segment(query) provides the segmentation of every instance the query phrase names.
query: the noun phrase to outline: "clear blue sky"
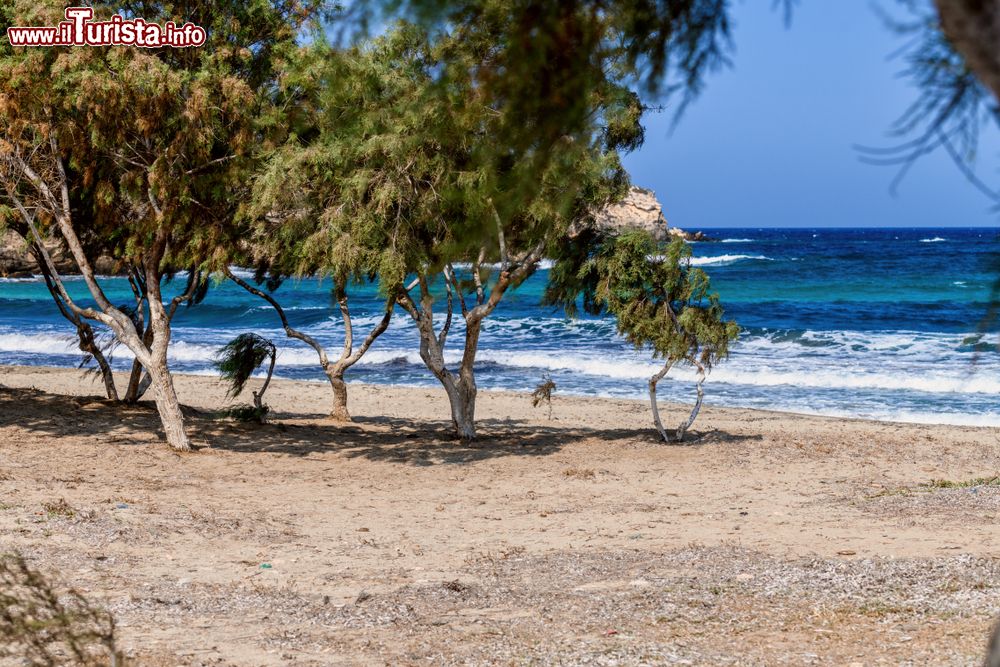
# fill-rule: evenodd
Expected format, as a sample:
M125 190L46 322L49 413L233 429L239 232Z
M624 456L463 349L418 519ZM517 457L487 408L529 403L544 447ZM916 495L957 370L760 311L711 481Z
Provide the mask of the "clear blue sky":
M655 190L670 224L684 228L759 227L1000 226L1000 213L990 211L989 201L969 185L944 153L923 157L902 183L895 197L889 191L896 169L862 164L854 145L892 146L887 129L915 98L915 91L900 75L905 63L888 57L902 45L899 38L885 27L867 0L804 0L795 11L791 25L786 28L781 12L771 11L771 0L746 0L734 3L734 66L709 78L705 93L691 105L672 134L670 112L646 115L647 143L625 161L635 184ZM986 181L1000 185L1000 140L993 130L983 136L976 170ZM886 9L898 6L891 0L880 0Z

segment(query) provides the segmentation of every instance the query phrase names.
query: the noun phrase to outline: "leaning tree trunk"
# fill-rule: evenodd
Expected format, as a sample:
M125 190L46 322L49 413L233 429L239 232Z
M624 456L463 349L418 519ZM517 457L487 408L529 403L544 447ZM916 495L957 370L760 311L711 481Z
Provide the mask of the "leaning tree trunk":
M266 377L259 391L252 391L254 406L260 414L263 410L263 396L267 389L272 378L276 360L276 347L271 343L269 352L270 360Z
M128 405L134 405L141 399L152 384L150 375L138 360L134 360L130 374L125 397L122 401Z
M94 333L93 328L78 315L68 308L60 296L49 267L43 255L44 249L40 249L33 241L31 246L33 255L49 292L63 317L75 326L79 342L78 347L82 352L90 355L97 364L103 381L107 398L112 401L119 402L119 397L112 370L103 352L97 342Z
M173 377L168 368L167 355L171 332L171 320L174 310L179 302L175 299L170 313L164 308L160 288L157 262L151 258L146 260L146 283L148 296L149 324L152 334L152 342L149 346L149 363L145 365L150 377L156 404L163 426L168 444L175 450L187 451L191 449L191 443L185 431L183 414L174 388Z
M98 366L104 385L107 398L116 403L120 401L112 370L106 358L95 339L92 327L80 320L77 324L80 350L91 355Z
M129 405L134 405L142 398L151 385L151 377L137 358L133 362L125 395L124 402ZM153 336L151 326L147 326L143 335L143 342L147 347L151 345Z
M658 382L664 378L672 367L674 362L668 361L659 372L654 375L649 381L649 394L654 424L663 441L668 442L669 438L662 424L659 412L656 392Z
M703 401L704 392L703 391L703 385L705 381L705 369L703 365L695 360L691 360L698 370L699 378L696 385L697 396L696 401L688 418L681 423L678 428L676 434L676 441L679 442L683 441L684 435L694 422L698 415Z
M191 450L191 444L184 427L184 418L171 376L164 359L161 363L153 363L149 369L155 404L158 412L168 445L175 450L186 451Z

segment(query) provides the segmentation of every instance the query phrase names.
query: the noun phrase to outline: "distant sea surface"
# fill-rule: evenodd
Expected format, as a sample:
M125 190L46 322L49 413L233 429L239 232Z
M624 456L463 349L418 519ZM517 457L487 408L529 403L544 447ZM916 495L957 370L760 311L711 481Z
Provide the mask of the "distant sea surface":
M970 340L987 308L1000 236L995 229L773 229L706 230L723 242L693 244L695 264L708 271L729 315L744 328L729 360L713 369L705 389L708 404L904 421L1000 426L1000 358L996 328L977 342ZM502 302L485 324L476 371L482 389L531 390L547 372L557 384L556 394L646 398L646 382L659 366L646 351L635 350L616 335L613 320L588 317L570 320L560 311L539 305L549 271L543 269ZM180 372L212 374L212 355L238 332L254 331L273 338L280 348L276 374L284 378L323 380L314 351L285 337L270 306L230 283L212 287L204 304L180 310L175 320L171 367ZM77 366L81 358L68 324L59 315L39 279L0 279L0 364ZM438 386L419 358L417 335L407 315L398 310L392 326L348 376L352 382ZM331 356L338 355L344 330L326 280L289 281L276 292L293 324L327 344ZM352 306L358 340L380 318L382 303L374 287L362 286L353 291ZM693 401L693 374L688 370L673 371L661 387L664 400ZM131 297L125 280L110 277L103 282L115 302L127 303ZM460 325L451 333L449 360L458 360L462 334ZM123 346L113 355L114 366L125 369L132 359ZM75 294L85 301L85 286L77 277L68 283ZM181 277L167 291L181 290Z

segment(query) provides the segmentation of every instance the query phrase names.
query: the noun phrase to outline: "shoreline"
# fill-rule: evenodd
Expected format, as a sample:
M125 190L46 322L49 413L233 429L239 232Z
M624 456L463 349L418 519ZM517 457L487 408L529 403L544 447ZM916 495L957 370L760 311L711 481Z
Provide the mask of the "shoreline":
M36 387L48 393L79 396L88 395L103 398L103 388L98 376L86 377L83 370L57 366L0 365L0 387L23 388L35 387L34 382L39 381L41 386ZM921 421L910 421L750 407L737 407L714 405L707 398L693 430L697 430L706 413L733 419L757 416L784 419L820 420L877 425L922 426L999 432L1000 425ZM233 401L225 401L225 388L216 375L175 372L174 377L180 384L178 391L182 404L199 409L218 412L230 405L248 402L251 389L261 385L261 380L255 377L250 380L243 396ZM442 409L439 419L444 421L448 416L443 389L436 385L379 384L348 381L349 400L356 403L358 394L378 395L414 392L431 398L439 392ZM646 423L637 418L636 431L653 430L648 400L643 399L562 393L556 392L553 397L554 414L559 403L591 405L595 402L602 405L625 407L631 412L638 406L647 411ZM319 406L328 398L329 390L327 382L321 379L297 380L274 376L267 398L277 395L276 387L309 389L314 409L308 416L323 415L323 410ZM489 402L494 399L530 402L530 392L488 389L479 389L480 402ZM661 409L680 415L690 404L660 401ZM544 420L545 408L532 409L529 404L527 408L529 421L537 416L540 421ZM277 413L284 412L288 415L303 416L279 404L273 407ZM186 401L181 386L196 388L192 393L193 403ZM127 381L127 374L115 372L116 380L121 388ZM219 398L214 398L208 387L216 388ZM664 421L669 430L671 421ZM69 388L69 394L59 387ZM149 402L148 394L143 402Z

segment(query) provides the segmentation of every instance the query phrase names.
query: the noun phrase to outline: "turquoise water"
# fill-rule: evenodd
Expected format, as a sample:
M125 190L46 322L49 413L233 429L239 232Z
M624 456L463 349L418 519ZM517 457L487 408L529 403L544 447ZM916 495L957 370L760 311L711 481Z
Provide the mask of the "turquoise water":
M974 345L968 342L985 311L994 277L998 236L996 229L816 229L783 230L733 229L712 231L724 242L694 244L695 263L708 270L729 314L744 327L730 359L713 371L706 387L706 401L711 404L925 422L1000 425L1000 357L996 330ZM611 320L588 318L569 320L559 311L538 305L548 272L541 270L501 304L485 325L477 371L481 388L530 391L547 371L557 383L557 394L597 395L642 398L657 363L617 338ZM239 332L254 331L275 339L280 350L276 374L281 377L321 380L314 351L285 337L271 308L232 284L214 285L203 305L181 309L175 321L171 367L182 372L210 373L213 352ZM66 322L61 319L41 281L30 280L0 280L0 364L76 366L81 360ZM437 383L419 360L414 326L400 310L391 327L350 375L351 381L429 386ZM325 342L334 355L339 350L343 328L325 282L308 280L284 284L277 293L293 324ZM373 287L363 285L351 294L356 330L363 332L380 318L382 303ZM664 399L691 401L693 373L681 370L662 385ZM125 280L110 278L103 281L115 302L127 303L131 295ZM461 327L452 334L450 359L458 360ZM125 367L132 359L122 347L114 356L115 366ZM84 299L84 284L73 279L71 290Z

